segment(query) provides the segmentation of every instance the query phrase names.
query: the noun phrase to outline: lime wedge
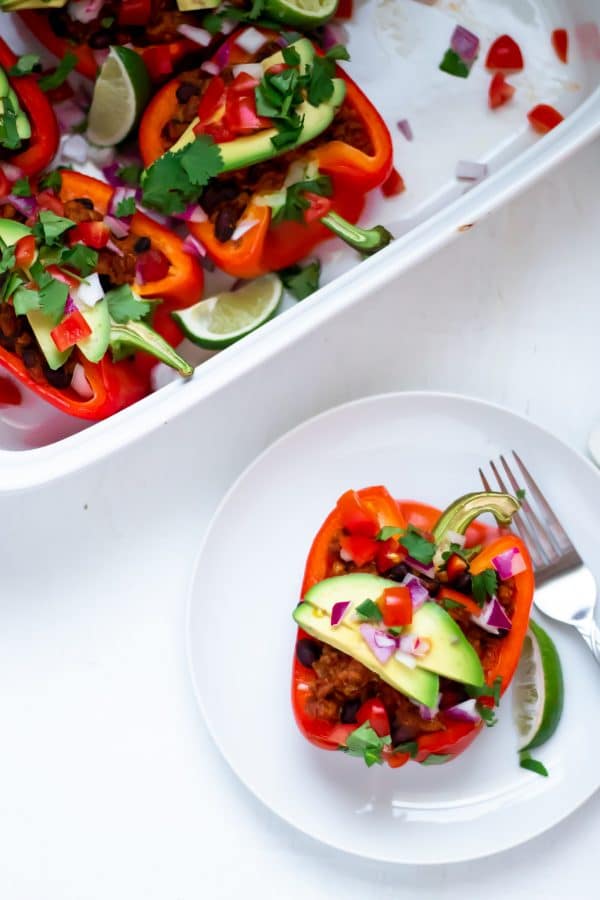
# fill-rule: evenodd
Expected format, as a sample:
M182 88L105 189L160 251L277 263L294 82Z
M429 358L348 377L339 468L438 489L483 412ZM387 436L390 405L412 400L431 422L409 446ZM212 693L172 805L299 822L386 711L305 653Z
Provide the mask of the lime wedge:
M109 54L101 68L95 84L89 115L87 138L94 144L101 146L114 146L121 142L133 129L145 106L150 95L150 81L147 69L140 55L127 47L115 46L110 48Z
M548 634L536 622L530 621L529 628L524 643L520 661L514 678L513 699L513 714L518 733L519 742L518 751L531 750L547 742L557 729L562 714L564 693L562 669L559 656L555 646Z
M220 349L228 346L246 335L267 321L276 313L281 301L283 290L282 282L277 275L269 274L245 284L236 291L224 292L201 301L190 307L171 313L174 319L190 340L203 347L210 349Z
M305 29L310 29L321 25L328 21L335 13L339 0L265 0L263 9L265 14L284 24Z

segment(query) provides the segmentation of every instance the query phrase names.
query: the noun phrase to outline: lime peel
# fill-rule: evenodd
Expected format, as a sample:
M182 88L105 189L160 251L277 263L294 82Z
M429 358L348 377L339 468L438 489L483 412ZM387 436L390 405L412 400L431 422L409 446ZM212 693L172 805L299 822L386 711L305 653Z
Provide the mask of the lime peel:
M513 694L513 713L519 737L519 752L529 751L543 745L552 737L558 726L562 713L564 698L564 687L562 669L558 652L551 638L537 623L531 620L524 643L520 662L515 676Z

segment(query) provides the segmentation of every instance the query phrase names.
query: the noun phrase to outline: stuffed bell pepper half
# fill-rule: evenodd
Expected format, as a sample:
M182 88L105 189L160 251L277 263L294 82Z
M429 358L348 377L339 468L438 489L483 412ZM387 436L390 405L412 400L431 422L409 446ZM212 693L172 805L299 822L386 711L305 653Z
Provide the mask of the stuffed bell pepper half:
M180 237L137 210L134 190L117 189L83 174L64 169L50 173L38 181L23 179L7 188L0 204L0 364L28 388L67 414L91 420L103 419L151 392L151 368L160 360L187 378L193 369L173 348L183 338L170 312L200 299L204 277L196 259L186 253Z
M269 30L253 28L253 51L248 50L248 29L232 33L219 50L210 74L205 66L181 74L161 88L147 107L139 128L139 147L146 170L143 177L144 204L165 213L184 213L189 229L215 263L227 273L240 278L251 278L295 264L324 239L336 235L363 254L375 253L392 238L381 225L366 231L356 225L369 191L385 182L392 168L392 143L388 129L376 109L336 62L349 57L339 44L324 53L303 36L285 45L286 38Z
M299 627L293 668L292 699L297 726L306 738L323 749L342 750L363 759L367 765L384 762L395 769L412 760L424 765L441 764L454 759L468 747L483 727L495 723L494 709L514 675L527 629L534 588L532 564L525 544L506 529L520 502L508 494L490 492L465 495L443 512L417 502L396 501L383 486L345 492L320 529L308 555L302 590L302 600L293 613ZM493 527L474 521L483 513L492 513L500 527Z

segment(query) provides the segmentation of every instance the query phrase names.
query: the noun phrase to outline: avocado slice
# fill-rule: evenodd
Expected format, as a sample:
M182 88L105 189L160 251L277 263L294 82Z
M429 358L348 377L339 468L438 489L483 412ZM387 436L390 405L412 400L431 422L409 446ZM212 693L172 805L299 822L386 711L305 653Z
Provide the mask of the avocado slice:
M484 673L479 656L462 631L446 610L435 603L426 602L414 615L412 624L406 628L404 633L417 635L428 640L431 644L431 650L417 661L419 667L463 684L481 687L485 681Z
M177 0L177 5L180 11L186 12L187 11L192 11L210 9L218 7L220 4L221 0Z
M52 370L57 370L64 364L72 352L72 347L63 352L58 350L51 335L54 325L41 310L30 310L27 314L27 318L47 362L49 366Z
M31 9L61 8L67 5L68 0L0 0L0 11L8 12L20 10Z
M0 240L8 246L13 246L22 237L31 234L31 229L24 225L16 221L0 218Z
M297 113L304 118L304 125L296 141L279 150L272 144L271 139L279 133L275 127L226 142L218 144L223 164L223 172L232 171L262 162L287 152L312 140L328 128L335 116L345 97L346 89L343 79L334 78L333 82L334 90L329 100L315 107L305 101L296 108ZM299 69L303 70L314 59L314 48L308 39L301 39L290 45L298 52L300 59ZM194 127L199 123L199 119L195 118L177 142L169 149L168 153L176 153L195 140ZM265 70L283 60L282 52L278 52L265 60L261 64Z
M87 307L82 304L79 311L91 329L92 333L77 344L84 356L91 362L98 362L103 358L109 346L111 330L111 321L107 301L100 300L92 307Z
M432 708L436 706L439 690L439 679L436 675L419 668L411 669L399 662L393 657L383 666L375 657L364 640L359 630L359 623L350 621L346 617L338 627L331 628L329 616L320 609L307 602L302 602L294 611L293 616L298 625L310 635L346 653L372 671L397 690L418 702ZM360 599L366 599L364 593Z

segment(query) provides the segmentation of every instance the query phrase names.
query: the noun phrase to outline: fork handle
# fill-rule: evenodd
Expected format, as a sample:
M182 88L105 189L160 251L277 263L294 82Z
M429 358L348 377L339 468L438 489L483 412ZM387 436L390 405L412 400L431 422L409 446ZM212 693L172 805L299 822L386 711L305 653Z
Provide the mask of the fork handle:
M600 629L593 619L585 623L583 627L579 628L580 633L596 659L600 663Z

